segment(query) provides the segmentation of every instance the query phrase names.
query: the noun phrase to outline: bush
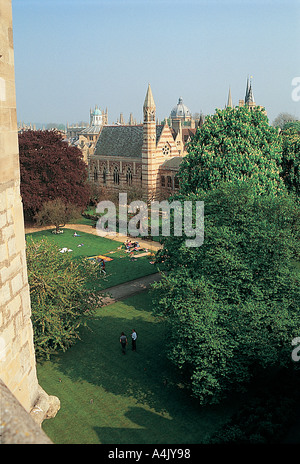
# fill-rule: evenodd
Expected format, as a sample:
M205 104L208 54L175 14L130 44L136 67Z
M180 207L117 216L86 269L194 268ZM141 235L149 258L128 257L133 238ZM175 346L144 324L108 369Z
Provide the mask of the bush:
M51 354L60 349L64 351L79 339L79 329L81 325L86 325L89 319L93 316L95 309L101 305L101 299L92 291L87 289L87 282L100 276L99 264L93 264L87 260L72 260L68 253L60 253L59 248L45 239L36 243L32 240L27 243L27 255L28 277L30 291L35 348L37 357L49 359Z

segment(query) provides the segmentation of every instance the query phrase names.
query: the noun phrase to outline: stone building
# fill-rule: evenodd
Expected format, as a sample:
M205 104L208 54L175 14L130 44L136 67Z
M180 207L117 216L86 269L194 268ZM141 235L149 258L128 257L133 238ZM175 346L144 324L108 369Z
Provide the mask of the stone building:
M143 108L143 124L133 123L132 114L128 125L124 124L122 116L116 125L109 125L102 127L99 136L93 155L89 155L89 178L97 184L110 190L119 191L125 191L132 187L140 189L146 198L158 198L170 196L179 187L177 175L181 159L186 153L186 145L194 135L198 127L203 124L203 117L195 121L192 117L190 110L184 105L181 96L178 103L171 111L170 118L162 123L156 122L156 108L151 89L149 84Z
M179 184L177 175L182 158L186 155L187 143L192 139L196 132L206 121L202 114L196 121L180 96L176 106L172 110L168 119L161 125L156 119L156 108L151 89L149 84L143 108L143 124L124 124L122 114L117 124L102 126L95 147L94 153L89 155L88 160L89 179L106 190L126 192L130 187L139 188L144 196L149 199L153 198L157 199L168 197L179 188ZM252 82L248 78L246 87L245 100L239 100L239 106L246 106L250 109L259 106L255 103L252 86ZM234 108L230 88L226 107Z
M102 126L108 124L108 115L107 108L104 112L96 105L94 110L90 109L90 123L83 126L75 125L75 126L67 124L66 133L66 138L69 144L78 147L81 151L83 155L83 159L87 164L88 160L88 156L94 152L96 143Z
M102 112L96 105L94 111L90 110L90 125L78 133L78 141L77 146L82 151L83 159L87 164L88 160L88 156L94 152L96 143L101 129L103 125L106 125L108 120L107 110L106 108L106 112Z
M96 183L111 190L123 192L132 186L141 190L145 199L159 198L164 190L161 186L161 177L165 162L174 158L182 158L184 150L177 145L178 138L182 136L182 131L169 127L167 120L161 124L156 123L156 108L150 84L147 91L143 107L143 124L130 124L108 125L102 126L94 152L88 159L89 178ZM176 182L173 177L171 184L175 189ZM170 176L175 177L174 170Z
M0 206L0 394L1 400L0 411L1 418L0 429L4 442L18 440L18 437L10 437L8 432L18 418L11 416L11 412L2 399L9 392L15 400L39 424L49 415L56 413L59 403L57 399L48 396L39 385L36 370L36 365L31 318L31 308L27 272L23 211L20 193L20 178L15 89L13 37L11 0L1 0L0 7L1 24L0 33ZM20 431L22 427L19 423Z

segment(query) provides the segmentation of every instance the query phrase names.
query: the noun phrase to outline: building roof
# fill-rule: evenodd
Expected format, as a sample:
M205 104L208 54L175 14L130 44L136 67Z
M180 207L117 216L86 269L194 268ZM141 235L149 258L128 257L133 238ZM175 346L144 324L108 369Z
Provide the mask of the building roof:
M101 127L102 126L96 125L92 125L82 130L79 135L94 134L99 134Z
M103 126L96 145L94 155L99 156L114 156L138 158L142 158L143 134L143 124L138 125L123 125ZM164 125L156 125L156 143L157 143L161 134Z
M180 165L182 161L182 157L178 156L171 158L167 160L161 165L160 169L174 169L178 170Z
M182 97L180 97L178 101L178 103L172 110L170 116L172 118L191 118L191 113L187 106L185 105L184 105Z
M182 137L182 141L185 143L195 135L197 131L197 128L193 128L183 127L181 130ZM175 129L171 127L170 129L172 133L174 140L175 140L178 133Z

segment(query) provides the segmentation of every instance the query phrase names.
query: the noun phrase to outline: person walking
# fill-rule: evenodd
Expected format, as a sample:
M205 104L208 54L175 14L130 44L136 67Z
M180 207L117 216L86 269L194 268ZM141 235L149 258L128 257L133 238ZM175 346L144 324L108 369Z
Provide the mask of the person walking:
M127 343L127 338L125 334L123 333L125 332L122 332L120 337L120 341L122 349L122 353L125 354L126 354L126 345L128 342Z
M132 351L136 351L136 344L137 334L135 330L136 329L132 329L132 335L131 333L132 343Z

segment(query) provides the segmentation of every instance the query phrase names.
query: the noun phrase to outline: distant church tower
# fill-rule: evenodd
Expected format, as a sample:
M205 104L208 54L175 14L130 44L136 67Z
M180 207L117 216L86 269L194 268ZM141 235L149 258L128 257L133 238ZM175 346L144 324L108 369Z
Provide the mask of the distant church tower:
M154 169L156 148L156 108L153 97L151 88L149 83L143 107L143 135L142 158L142 185L143 191L147 199L152 199L155 194L157 170Z
M226 108L233 108L233 103L231 93L231 89L229 88L228 98Z
M255 102L252 87L252 81L249 82L249 78L248 76L246 86L245 99L243 100L239 100L239 106L248 106L250 110L257 106Z

